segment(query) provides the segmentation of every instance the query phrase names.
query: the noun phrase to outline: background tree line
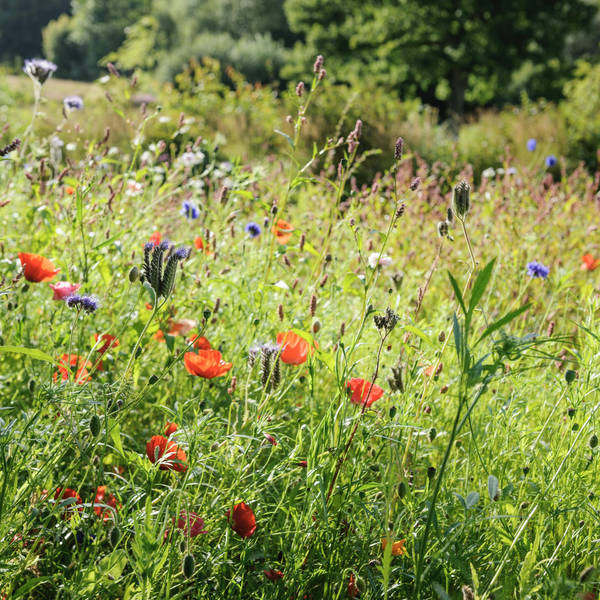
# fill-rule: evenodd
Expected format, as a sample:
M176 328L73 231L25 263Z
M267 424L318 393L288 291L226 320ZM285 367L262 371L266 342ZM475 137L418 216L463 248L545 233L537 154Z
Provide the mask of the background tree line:
M100 75L104 63L110 59L125 70L143 69L162 80L172 80L191 58L213 57L241 72L250 81L285 83L306 74L306 66L317 53L325 55L330 73L339 81L388 88L403 98L418 98L441 109L442 114L459 113L481 106L496 106L519 100L524 91L530 98L560 99L580 59L594 65L599 59L600 25L598 0L438 0L431 2L412 0L191 0L3 0L0 7L0 60L15 65L23 58L43 54L59 65L58 77L91 80Z

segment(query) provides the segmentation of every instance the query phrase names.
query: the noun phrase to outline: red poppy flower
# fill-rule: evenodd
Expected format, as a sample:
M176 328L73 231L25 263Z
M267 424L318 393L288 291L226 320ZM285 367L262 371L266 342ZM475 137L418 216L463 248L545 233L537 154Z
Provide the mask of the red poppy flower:
M105 342L101 347L97 348L97 350L100 354L104 354L110 347L114 348L120 345L120 341L113 336L107 333L100 335L96 333L94 336L96 343L100 339Z
M280 355L281 360L286 364L297 365L306 362L309 351L311 356L314 354L315 348L319 346L314 342L314 347L302 337L291 331L281 332L277 334L277 343L282 349Z
M97 516L102 518L105 522L111 519L115 514L106 506L110 507L116 510L117 508L121 506L113 494L107 494L107 486L98 486L94 501L94 511ZM105 505L105 506L96 506L100 504Z
M594 259L591 254L585 254L582 258L582 262L581 269L583 270L592 271L596 269L600 264L600 259Z
M193 329L197 326L197 321L192 319L183 319L176 321L169 319L168 323L170 328L169 333L171 335L181 335L185 336Z
M165 339L163 331L159 329L153 336L153 339L158 340L156 341L165 343Z
M44 282L52 280L60 270L60 269L55 268L54 264L46 258L36 254L19 253L19 258L24 271L25 280L32 282Z
M382 397L384 393L383 389L375 384L361 378L352 378L346 382L346 387L352 390L352 394L350 400L352 403L359 404L365 404L368 408L376 401Z
M265 576L270 580L272 581L276 581L283 578L284 576L283 572L279 570L272 569L268 569L263 571Z
M255 516L251 508L243 502L240 502L233 507L233 511L229 510L226 511L226 515L234 531L243 538L247 538L253 535L256 530L256 523Z
M298 466L303 468L307 468L307 462L306 460L302 460L295 464Z
M71 515L68 513L73 511L73 505L78 505L77 511L83 511L83 506L78 506L82 504L82 501L78 493L74 490L70 488L64 488L58 487L55 492L54 498L56 502L59 502L70 498L74 498L75 502L67 505L62 515L63 518L69 518Z
M194 244L196 248L197 249L203 251L207 255L211 255L212 253L210 246L208 242L204 242L203 238L201 236L197 236L194 240Z
M154 246L158 246L161 243L162 239L162 235L160 232L156 231L149 237L148 241L154 245Z
M356 583L355 577L353 573L350 574L348 585L347 588L347 595L351 598L359 597L360 595L360 591L357 586Z
M193 348L200 350L211 350L211 345L207 338L198 335L191 338L190 337L188 341L193 344Z
M89 381L91 378L87 369L92 367L92 363L89 361L86 362L84 357L74 354L63 354L59 359L59 364L58 371L53 374L53 380L55 383L59 380L64 381L68 380L72 371L72 367L78 367L75 376L75 382L79 384L83 384Z
M162 470L174 470L179 472L183 472L187 470L187 457L184 451L174 442L162 436L153 436L147 443L146 448L147 456L152 463L160 462L159 467Z
M204 528L205 524L204 520L194 512L181 511L179 517L177 524L177 527L182 530L191 537L194 537L201 534L205 534L208 532Z
M200 350L196 353L192 352L185 353L184 358L184 364L187 371L192 375L210 379L224 375L232 368L232 363L227 363L222 360L222 356L220 352L216 350Z
M288 243L292 236L294 230L293 226L289 223L281 219L279 219L276 224L272 226L272 231L275 235L278 242L283 245Z
M75 191L73 187L71 186L66 186L65 191L68 195L73 195Z
M165 428L165 436L169 436L176 432L178 428L177 424L173 422L167 422Z

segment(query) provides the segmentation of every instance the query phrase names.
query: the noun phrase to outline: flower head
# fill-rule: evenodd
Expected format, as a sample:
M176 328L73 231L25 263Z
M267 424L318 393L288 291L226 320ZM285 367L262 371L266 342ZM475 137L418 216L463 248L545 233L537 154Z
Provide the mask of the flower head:
M190 537L194 537L201 534L205 534L208 532L204 528L205 524L204 520L194 512L181 511L179 517L177 524L177 527L185 532Z
M256 521L255 516L251 508L243 502L234 505L233 510L227 510L226 515L234 531L243 538L247 538L253 535L256 530Z
M245 227L244 229L247 234L252 238L256 238L256 237L260 236L261 232L262 232L261 228L257 223L253 222L249 222Z
M178 430L178 427L176 423L172 422L167 422L165 426L165 436L169 437L170 436Z
M87 369L92 367L92 363L89 361L86 362L85 358L76 354L63 354L59 359L59 364L58 371L53 374L53 380L56 384L57 381L67 381L69 378L73 367L77 367L77 370L75 374L75 382L79 384L83 384L90 380L90 376Z
M292 236L294 230L293 226L289 223L281 219L279 219L276 224L272 226L272 231L275 235L278 243L283 245L288 243Z
M184 336L191 332L197 325L197 321L193 319L183 319L176 321L170 319L169 322L170 329L168 333L171 335L182 335Z
M96 343L99 339L105 343L96 350L101 354L103 354L111 348L119 347L120 341L113 336L107 333L101 334L101 335L96 333L94 336Z
M284 576L283 572L279 570L271 569L267 569L263 570L263 572L266 578L272 581L276 581L283 578Z
M199 216L199 210L194 204L187 201L182 201L182 207L180 213L188 219L196 220Z
M68 296L66 300L67 304L70 308L75 308L86 310L84 311L88 313L92 313L96 311L99 307L99 301L93 296L73 294L73 295Z
M379 252L374 252L369 255L368 260L368 264L373 270L378 266L384 267L392 264L392 258L386 255L381 255L381 257Z
M196 353L192 352L185 353L184 358L184 364L187 371L192 375L210 379L224 375L233 367L232 363L227 363L222 360L222 356L220 352L216 350L200 350Z
M114 517L114 513L121 505L113 494L107 494L107 486L100 485L97 489L94 501L94 511L97 516L102 518L105 522Z
M49 287L53 290L53 300L66 300L70 296L74 294L81 286L81 284L70 283L65 281L61 281L54 284L49 283Z
M531 152L532 152L536 149L537 145L537 142L535 138L529 138L526 145L528 151Z
M403 555L407 553L405 546L406 540L402 538L401 540L392 542L392 547L391 552L392 556L398 556ZM381 540L382 550L385 551L387 546L388 542L387 538L382 538Z
M583 270L592 271L596 269L600 264L600 259L594 259L591 254L585 254L582 258L582 262L581 269Z
M81 110L83 109L84 105L83 99L79 96L76 95L72 96L65 97L63 101L63 105L66 111Z
M44 282L52 280L60 270L60 269L55 268L54 264L46 258L36 254L22 253L18 254L24 273L25 279L30 282Z
M366 407L370 407L372 404L383 396L384 390L379 386L361 378L352 378L346 382L346 388L351 390L352 394L350 398L350 402L357 404L366 404Z
M537 261L532 261L527 264L527 273L530 277L535 278L547 279L549 272L550 268Z
M53 63L45 59L35 58L33 59L26 59L24 65L23 70L32 80L36 81L41 85L57 70L57 66Z
M552 155L548 155L545 160L545 163L547 167L552 167L556 165L557 164L557 160L556 156Z
M152 244L151 248L160 244L162 239L162 235L161 232L157 231L152 234L151 234L149 238L148 243Z
M69 514L73 509L73 505L77 505L77 510L83 511L82 500L78 493L74 490L70 488L64 488L58 487L55 492L54 498L56 502L63 502L65 505L65 509L62 515L63 520L72 516ZM70 499L74 499L74 501L69 501Z
M189 339L188 341L193 344L193 348L200 350L210 350L211 348L210 342L203 336L198 335Z
M184 451L174 442L162 436L156 436L152 437L147 443L146 448L146 452L149 460L154 464L158 463L161 470L174 470L178 472L183 472L187 470L187 457Z
M309 353L313 356L317 344L312 345L302 337L292 331L282 332L277 334L277 345L281 348L280 357L283 363L294 365L298 365L306 362Z
M201 236L197 236L194 240L194 245L197 249L202 251L207 255L211 255L212 251L208 242L205 242Z

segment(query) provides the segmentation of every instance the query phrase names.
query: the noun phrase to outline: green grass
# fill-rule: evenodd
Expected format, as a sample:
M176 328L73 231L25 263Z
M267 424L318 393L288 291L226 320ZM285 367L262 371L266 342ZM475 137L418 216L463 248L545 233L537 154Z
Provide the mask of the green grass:
M598 382L597 271L580 270L582 254L600 254L590 221L596 210L596 183L584 169L561 174L514 163L518 173L499 175L472 188L465 232L455 216L448 238L438 238L437 223L446 218L454 184L470 171L455 164L418 162L408 146L401 161L393 161L393 148L382 148L390 167L371 181L360 168L370 158L324 142L334 131L323 131L312 163L302 141L303 100L293 126L276 124L289 138L279 156L225 161L216 129L197 142L203 161L187 169L179 157L186 146L174 147L177 122L163 123L170 162L160 162L161 146L143 136L152 123L140 115L118 135L131 135L129 150L107 152L100 140L106 121L78 113L83 143L69 164L54 155L36 120L25 155L1 162L0 329L0 588L7 598L299 598L347 598L351 576L364 598L468 598L467 585L479 599L578 598L598 588L598 575L581 573L598 562L597 438ZM193 250L177 273L173 294L151 311L152 292L128 275L143 263L143 245L154 231ZM97 295L101 307L91 315L54 300L48 284L24 281L17 253L41 253L62 270L55 279L81 283L80 293ZM318 342L319 349L302 365L281 365L281 381L251 357L255 348L291 328ZM210 380L190 375L182 363L189 335L200 333L234 366L225 375ZM53 382L59 356L72 352L97 362L96 332L118 337L86 384ZM179 424L174 438L188 456L186 472L161 470L146 457L146 442L163 431L167 421ZM384 396L366 410L350 402L344 383L355 376L382 386ZM244 539L234 532L224 513L243 500L256 516L256 533ZM117 508L106 522L93 512L94 495L101 484L116 496ZM191 538L172 523L184 509L203 518L207 533ZM81 513L53 501L57 487L76 489L83 501ZM280 245L270 230L276 217L295 227L289 243ZM188 336L155 336L185 318L196 322ZM535 259L551 267L547 280L529 278L525 266ZM400 317L394 328L378 329L374 322L388 307ZM407 541L405 556L381 550L385 538ZM200 218L190 221L179 213L184 199L197 205ZM262 226L262 234L253 240L243 230L249 220ZM280 570L284 578L271 582L263 571ZM198 235L210 246L207 253L193 246ZM391 264L373 268L379 255L391 257ZM235 105L226 98L221 112L228 114ZM416 190L409 187L416 174L422 178Z

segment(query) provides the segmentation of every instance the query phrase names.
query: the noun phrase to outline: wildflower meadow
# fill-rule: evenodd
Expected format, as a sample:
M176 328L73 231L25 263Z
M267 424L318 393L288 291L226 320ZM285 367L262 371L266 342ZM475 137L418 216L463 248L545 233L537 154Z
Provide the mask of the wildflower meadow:
M19 120L4 128L0 154L0 595L4 599L479 599L597 599L600 588L598 457L599 256L598 223L600 174L587 167L568 165L551 141L524 134L519 161L508 150L483 172L460 160L425 161L398 132L385 148L362 144L372 125L340 111L332 128L317 127L329 81L327 58L319 55L304 80L284 92L289 114L267 113L262 88L212 96L207 84L193 99L184 88L170 90L171 103L130 102L136 84L109 63L101 94L89 99L72 88L62 102L45 97L57 66L48 60L28 59L19 80L27 85ZM250 138L262 119L273 121L264 150ZM190 116L194 103L214 101L203 122ZM248 142L248 152L236 153L231 146ZM367 168L374 157L384 168Z

